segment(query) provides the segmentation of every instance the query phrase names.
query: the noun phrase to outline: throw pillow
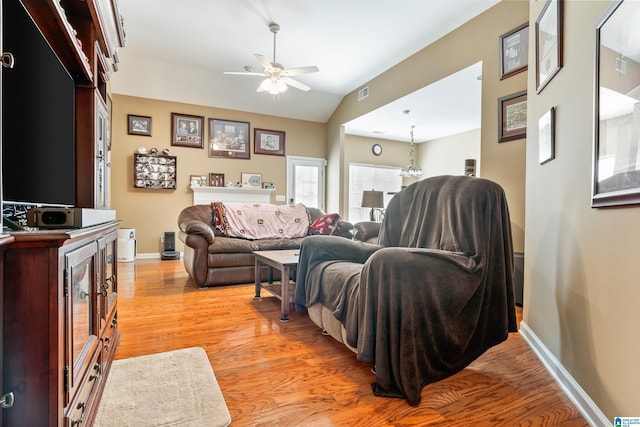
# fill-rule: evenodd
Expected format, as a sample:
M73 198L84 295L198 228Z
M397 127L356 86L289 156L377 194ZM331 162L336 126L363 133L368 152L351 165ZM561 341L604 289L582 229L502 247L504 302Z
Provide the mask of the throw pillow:
M214 234L218 236L225 236L227 231L227 225L226 220L224 214L224 206L222 202L212 202L211 205L211 224L214 228Z
M309 234L314 235L335 235L338 229L338 224L341 218L340 218L339 214L335 213L333 214L326 214L319 217L313 222L309 228Z

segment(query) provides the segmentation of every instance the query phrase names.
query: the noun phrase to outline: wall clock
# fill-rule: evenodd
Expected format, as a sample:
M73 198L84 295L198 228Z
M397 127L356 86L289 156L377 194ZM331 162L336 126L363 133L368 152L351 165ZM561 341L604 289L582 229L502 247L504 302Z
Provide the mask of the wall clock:
M372 151L374 155L379 156L382 152L382 148L380 144L374 144L372 147Z

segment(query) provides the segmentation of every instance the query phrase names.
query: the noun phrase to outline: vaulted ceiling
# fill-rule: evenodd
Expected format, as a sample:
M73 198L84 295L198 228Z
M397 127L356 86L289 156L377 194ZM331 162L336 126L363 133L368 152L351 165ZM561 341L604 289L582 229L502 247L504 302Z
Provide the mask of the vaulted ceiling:
M120 10L125 22L126 46L121 51L122 62L137 57L189 67L208 73L211 85L219 88L211 106L321 122L328 120L344 96L497 3L500 0L398 0L392 1L348 0L180 0L126 0L120 2ZM277 36L276 60L286 68L316 65L320 72L294 77L312 88L306 93L291 87L276 98L266 93L257 93L256 89L263 79L256 76L225 75L223 71L244 71L248 66L259 72L262 68L254 55L259 54L273 61L273 35L268 28L273 21L282 27ZM380 125L388 119L386 111L393 112L402 122L384 136L375 133L370 120L361 120L350 125L350 132L362 135L407 140L406 117L401 117L394 104L374 115L374 121ZM415 110L426 102L416 92L408 102L398 104L397 108ZM428 90L429 96L435 96L443 89ZM466 70L474 80L478 70Z

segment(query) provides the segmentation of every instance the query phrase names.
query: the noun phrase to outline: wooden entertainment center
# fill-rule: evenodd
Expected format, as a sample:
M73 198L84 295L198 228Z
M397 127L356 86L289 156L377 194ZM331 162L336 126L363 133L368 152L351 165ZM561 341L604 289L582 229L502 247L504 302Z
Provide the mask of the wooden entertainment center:
M117 230L119 220L82 228L0 232L0 304L2 311L0 326L0 407L2 395L13 401L11 407L1 409L0 427L25 426L70 426L92 425L119 340L117 325ZM118 48L124 46L124 31L117 0L20 0L75 82L75 173L76 179L75 208L108 208L109 97L107 83L112 73L118 70Z

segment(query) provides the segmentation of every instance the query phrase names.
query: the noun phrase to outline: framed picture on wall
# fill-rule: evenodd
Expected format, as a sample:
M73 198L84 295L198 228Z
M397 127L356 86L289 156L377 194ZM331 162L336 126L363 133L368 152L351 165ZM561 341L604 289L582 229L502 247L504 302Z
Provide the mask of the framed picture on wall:
M528 59L529 27L528 23L526 23L500 36L500 78L501 80L528 69Z
M503 142L517 139L521 139L526 136L527 124L527 92L525 90L499 98L498 102L499 114L499 142Z
M203 130L204 117L177 113L171 113L171 119L172 123L171 128L171 146L178 146L196 148L204 148Z
M285 154L285 131L276 131L256 128L254 131L254 154L262 154L284 156Z
M539 163L542 165L550 161L555 158L555 107L553 107L545 113L538 121L539 139Z
M128 134L132 135L151 136L151 122L152 118L148 116L143 116L128 114Z
M535 27L536 65L536 83L537 93L540 93L559 71L562 67L563 63L563 6L564 0L547 0L536 22Z
M250 159L249 122L215 119L209 119L209 157L216 157L242 159Z

